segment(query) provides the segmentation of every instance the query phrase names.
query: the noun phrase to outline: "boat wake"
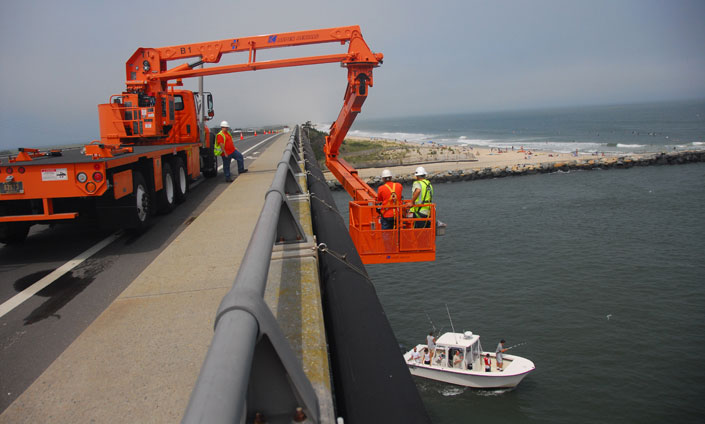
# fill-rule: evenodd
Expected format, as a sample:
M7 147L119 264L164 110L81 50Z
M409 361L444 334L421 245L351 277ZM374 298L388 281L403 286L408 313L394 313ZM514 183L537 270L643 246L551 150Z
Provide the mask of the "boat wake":
M466 390L465 388L459 387L445 387L440 390L440 394L446 397L456 396L461 394L465 392Z
M501 396L516 389L512 388L494 389L485 389L473 390L467 387L442 385L435 382L418 382L417 387L423 392L434 392L445 397L453 397L464 394L466 392L470 392L471 394L483 397L490 397Z
M507 389L481 390L477 390L472 393L479 396L488 397L500 396L513 390L515 390L512 388L505 388Z

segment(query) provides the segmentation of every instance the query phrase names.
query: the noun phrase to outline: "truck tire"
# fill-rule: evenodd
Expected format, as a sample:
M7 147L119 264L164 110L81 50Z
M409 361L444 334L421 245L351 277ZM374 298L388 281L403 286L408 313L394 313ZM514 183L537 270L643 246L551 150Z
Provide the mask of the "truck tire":
M9 245L14 245L23 243L28 235L30 224L23 222L7 222L5 223L0 223L0 242Z
M159 212L163 214L170 213L174 208L176 203L174 174L173 173L171 165L166 161L162 161L162 189L157 193Z
M215 143L215 134L212 129L210 132L210 146L207 148L201 149L201 158L203 163L202 170L203 175L207 178L212 178L216 176L218 171L217 162L217 158L214 154L213 147Z
M189 189L189 176L183 161L180 157L176 156L172 161L172 169L174 170L175 186L175 198L177 203L181 203L185 201L187 197Z
M11 245L21 244L26 238L32 224L20 221L18 222L6 222L0 223L0 243ZM0 205L0 216L21 215L27 214L30 212L23 209L3 204L4 205Z
M150 189L140 171L133 171L133 192L131 196L134 202L135 212L132 228L140 230L146 228L150 218L153 213L154 205L153 198Z

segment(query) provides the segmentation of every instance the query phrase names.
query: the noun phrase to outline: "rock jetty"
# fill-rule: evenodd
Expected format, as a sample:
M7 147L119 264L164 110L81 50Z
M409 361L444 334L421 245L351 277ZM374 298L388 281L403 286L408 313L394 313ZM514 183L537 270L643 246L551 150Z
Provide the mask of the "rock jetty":
M482 169L458 170L448 170L440 172L431 172L428 177L430 181L435 183L465 181L481 179L495 178L557 172L566 172L576 170L611 169L631 168L637 166L672 165L700 162L705 162L705 151L679 151L681 152L662 153L647 155L641 155L637 157L629 156L603 157L568 161L498 167L489 167ZM411 184L415 179L412 173L396 175L395 181L405 184ZM330 190L341 190L342 186L335 180L327 180ZM368 178L366 182L373 187L381 183L381 179L377 176Z

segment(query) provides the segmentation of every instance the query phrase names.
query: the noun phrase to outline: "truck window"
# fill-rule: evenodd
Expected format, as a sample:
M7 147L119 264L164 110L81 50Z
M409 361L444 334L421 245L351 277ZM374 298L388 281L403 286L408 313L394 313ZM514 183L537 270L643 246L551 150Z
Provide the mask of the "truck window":
M180 111L184 109L183 97L180 95L175 95L174 98L175 109L176 111Z

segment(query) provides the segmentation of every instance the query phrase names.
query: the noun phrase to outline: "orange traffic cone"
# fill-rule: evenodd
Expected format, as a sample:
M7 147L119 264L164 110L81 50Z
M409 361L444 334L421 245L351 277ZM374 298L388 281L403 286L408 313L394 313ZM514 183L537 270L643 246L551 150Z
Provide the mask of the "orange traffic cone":
M257 136L257 133L255 129L254 134L254 136Z
M242 132L240 134L240 140L243 140L244 138Z

